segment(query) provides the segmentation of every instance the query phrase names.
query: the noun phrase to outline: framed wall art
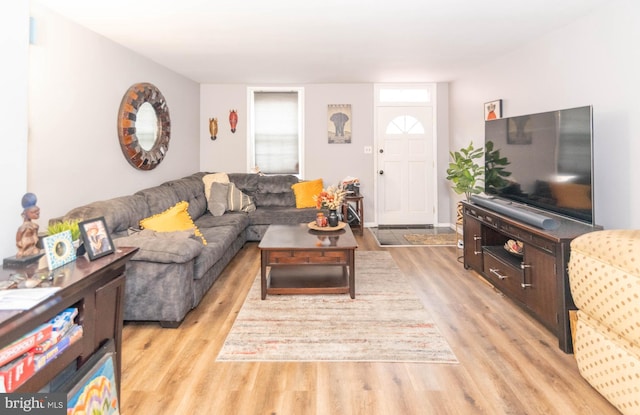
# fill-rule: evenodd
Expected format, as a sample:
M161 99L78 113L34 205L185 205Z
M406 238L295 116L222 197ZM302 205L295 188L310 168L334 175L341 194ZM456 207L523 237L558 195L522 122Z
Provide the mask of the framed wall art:
M498 100L491 101L484 104L484 121L488 121L502 118L502 100L500 99Z
M113 341L109 341L86 362L60 390L67 393L67 414L99 414L120 415L118 391L119 380L116 376L117 358Z
M328 141L330 144L351 143L352 135L352 119L351 104L330 104L328 107Z
M75 260L76 258L76 252L74 248L70 229L66 231L43 238L43 244L49 270L55 269Z
M85 248L90 260L96 259L114 252L114 246L105 223L104 217L100 217L80 222L79 226Z

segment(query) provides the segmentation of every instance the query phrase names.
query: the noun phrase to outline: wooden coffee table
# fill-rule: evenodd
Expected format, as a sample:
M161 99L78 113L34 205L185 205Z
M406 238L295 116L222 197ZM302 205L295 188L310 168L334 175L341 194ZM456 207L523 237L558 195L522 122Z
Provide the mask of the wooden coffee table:
M306 223L297 225L270 225L259 244L261 255L261 297L263 301L268 294L330 294L349 293L351 298L355 298L355 251L357 243L349 225L337 231L319 231L310 229Z

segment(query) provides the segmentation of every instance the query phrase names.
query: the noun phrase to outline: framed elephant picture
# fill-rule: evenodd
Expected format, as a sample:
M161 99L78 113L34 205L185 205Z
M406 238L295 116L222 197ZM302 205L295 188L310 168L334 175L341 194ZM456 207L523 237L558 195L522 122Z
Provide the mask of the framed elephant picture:
M351 143L352 135L352 117L351 104L328 104L328 140L329 144L346 144Z

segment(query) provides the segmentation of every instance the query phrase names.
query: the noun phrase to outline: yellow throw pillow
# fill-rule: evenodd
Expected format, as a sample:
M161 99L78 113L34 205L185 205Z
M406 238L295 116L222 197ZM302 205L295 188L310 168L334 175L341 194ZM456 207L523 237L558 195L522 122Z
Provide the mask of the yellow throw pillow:
M187 210L189 205L187 201L182 201L163 212L141 220L140 223L141 228L152 230L158 232L170 232L188 230L193 230L194 234L202 239L203 244L207 245L207 242L203 235L194 223Z
M316 202L312 197L321 193L323 189L323 179L318 179L316 180L299 182L291 186L295 195L296 203L296 208L307 208L316 207Z

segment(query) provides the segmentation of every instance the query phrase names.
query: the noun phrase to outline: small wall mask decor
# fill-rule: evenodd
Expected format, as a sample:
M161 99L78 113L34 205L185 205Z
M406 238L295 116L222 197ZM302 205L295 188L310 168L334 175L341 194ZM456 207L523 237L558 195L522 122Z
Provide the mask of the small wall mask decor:
M235 133L238 120L237 110L230 110L229 121L231 128L231 132L234 133Z
M215 140L217 139L218 127L218 122L217 118L209 118L209 128L210 136L211 140Z

